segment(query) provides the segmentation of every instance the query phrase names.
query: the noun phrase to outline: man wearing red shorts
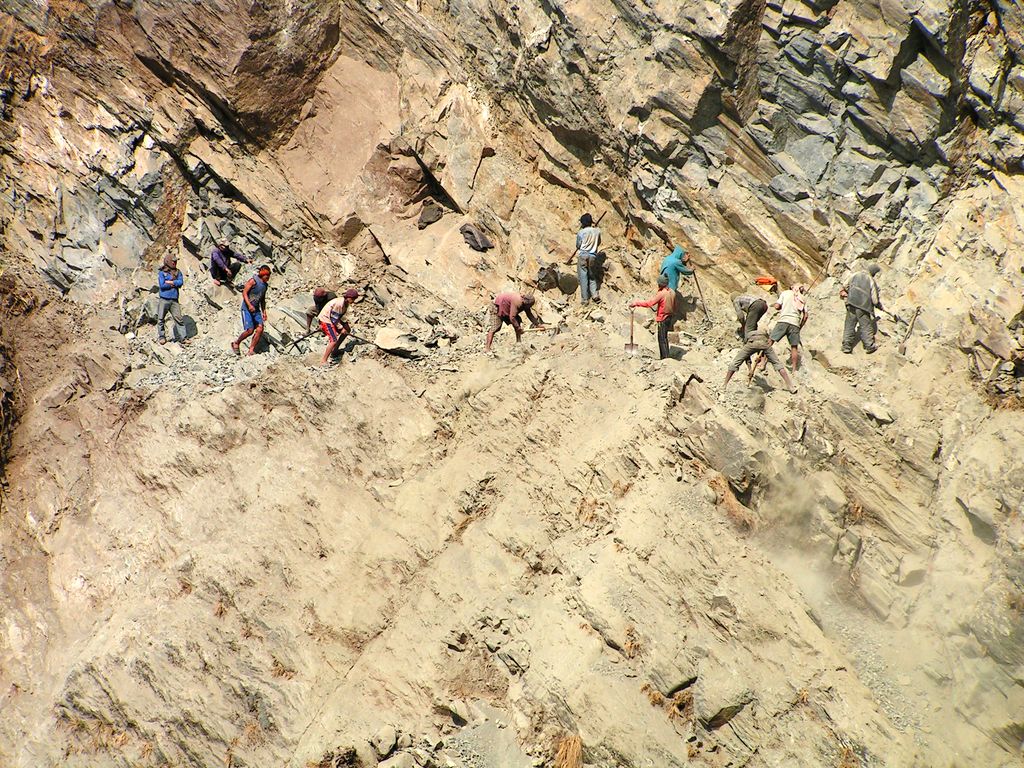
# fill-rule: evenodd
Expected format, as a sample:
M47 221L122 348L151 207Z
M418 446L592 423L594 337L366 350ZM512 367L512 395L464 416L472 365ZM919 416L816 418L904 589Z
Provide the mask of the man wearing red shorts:
M328 365L331 357L339 347L341 342L350 334L350 326L343 318L349 306L359 297L357 289L349 289L340 297L334 298L324 305L318 316L319 325L328 340L321 362L322 367Z

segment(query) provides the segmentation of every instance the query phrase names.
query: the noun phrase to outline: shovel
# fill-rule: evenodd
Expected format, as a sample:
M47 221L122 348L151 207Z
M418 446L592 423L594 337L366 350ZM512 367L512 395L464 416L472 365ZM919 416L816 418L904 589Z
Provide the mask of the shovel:
M627 355L635 355L639 350L638 346L634 342L634 312L631 308L630 317L630 341L624 345L624 350Z
M701 301L702 307L705 315L708 322L711 322L711 319L698 278L696 269L694 269L693 276Z
M906 343L914 328L917 316L918 316L922 307L918 306L915 311L909 324L908 329L901 342L898 346L898 351L900 355L905 355L906 351Z

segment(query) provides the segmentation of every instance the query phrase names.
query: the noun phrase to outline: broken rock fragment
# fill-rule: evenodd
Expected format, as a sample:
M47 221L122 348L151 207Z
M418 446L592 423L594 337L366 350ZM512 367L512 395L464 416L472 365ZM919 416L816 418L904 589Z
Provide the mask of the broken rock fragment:
M494 247L493 243L479 225L467 223L460 227L460 231L469 247L476 251L484 252Z
M382 350L399 356L414 359L419 359L427 356L429 350L417 340L415 335L408 331L394 328L386 327L377 332L373 343Z
M378 756L382 759L386 758L394 749L396 745L398 736L395 728L390 725L385 725L378 730L371 740L371 745Z
M893 422L894 418L889 410L880 404L875 402L866 402L862 404L862 409L867 416L880 424L889 424Z

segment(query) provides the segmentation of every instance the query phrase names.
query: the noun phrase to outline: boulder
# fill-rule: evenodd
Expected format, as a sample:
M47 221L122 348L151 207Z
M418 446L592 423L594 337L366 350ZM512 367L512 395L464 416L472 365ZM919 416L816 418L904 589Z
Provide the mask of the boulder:
M370 743L377 755L382 759L388 757L395 748L398 736L396 729L390 725L385 725L378 730L371 739Z
M893 422L894 418L889 410L880 404L875 402L866 402L862 404L863 412L872 419L881 424L889 424Z
M419 359L427 356L428 352L427 348L419 342L417 338L412 332L402 329L390 327L385 327L378 331L374 339L374 345L385 352L412 359Z

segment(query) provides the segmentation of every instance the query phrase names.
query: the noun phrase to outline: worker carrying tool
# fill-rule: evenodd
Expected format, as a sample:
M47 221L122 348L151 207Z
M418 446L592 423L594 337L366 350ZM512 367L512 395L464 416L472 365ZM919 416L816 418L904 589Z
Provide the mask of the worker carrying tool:
M490 351L495 333L505 324L511 325L515 333L517 343L521 340L523 329L518 315L525 312L534 327L543 326L543 321L534 313L535 299L532 294L522 294L512 291L500 293L495 296L489 308L490 325L485 344L485 351Z
M318 318L319 314L327 303L337 298L337 293L322 287L316 287L312 294L313 304L307 308L305 312L306 318L306 333L310 332L313 320Z
M874 278L880 271L879 264L871 263L864 269L854 273L845 281L839 293L840 298L845 299L846 315L842 343L842 351L846 354L851 354L858 341L862 343L867 354L871 354L877 351L876 337L877 327L876 309L882 309L878 286Z
M351 328L349 324L344 318L349 306L358 299L360 293L355 289L350 289L345 291L341 297L335 297L327 301L322 307L317 317L321 329L327 339L327 344L325 348L321 362L322 367L329 365L331 358L339 348L343 340L351 334Z
M753 358L761 353L765 355L769 363L776 368L790 392L795 393L796 389L784 366L772 348L772 343L767 332L756 328L746 337L743 345L727 368L727 372L723 384L723 391L743 363L748 362Z
M659 360L669 357L670 349L668 339L668 334L671 325L676 291L670 287L670 278L664 273L658 275L657 282L658 290L652 299L648 301L635 301L629 304L629 308L646 307L655 309L655 318L658 325L657 333L659 348Z
M768 307L767 299L778 293L777 281L769 276L762 276L755 279L755 284L763 288L766 292L755 292L744 294L736 294L732 298L738 324L736 332L737 338L744 341L749 334L757 329L759 321L767 311Z
M791 289L782 292L773 308L779 311L776 323L770 333L770 338L773 343L786 337L790 346L790 368L794 373L799 365L799 347L801 343L800 333L809 316L806 306L806 285L798 284Z
M576 235L577 273L580 289L581 304L586 305L591 299L596 302L600 303L598 276L598 256L601 240L601 231L595 223L590 213L584 213L580 219L581 228Z

